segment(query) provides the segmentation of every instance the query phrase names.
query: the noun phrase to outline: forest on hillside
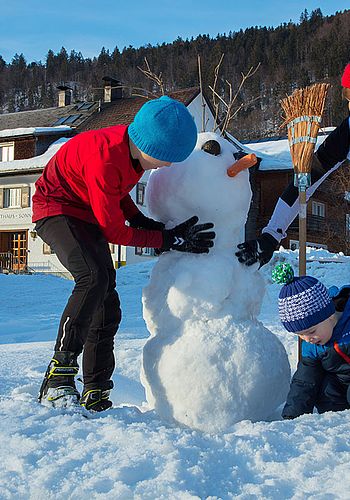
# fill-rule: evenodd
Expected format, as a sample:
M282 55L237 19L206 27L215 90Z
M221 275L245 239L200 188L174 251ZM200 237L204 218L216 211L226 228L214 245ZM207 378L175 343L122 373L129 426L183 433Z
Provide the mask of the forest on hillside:
M214 38L204 34L187 40L179 38L173 42L135 48L131 46L110 51L103 48L98 56L84 59L82 53L72 50L69 54L63 46L57 54L49 50L44 61L27 62L23 54L16 54L8 64L0 55L0 112L4 113L57 106L57 85L67 84L72 88L74 101L95 100L102 98L102 76L111 76L128 86L140 87L156 93L159 89L137 69L143 67L145 56L154 74L162 74L166 92L198 85L198 54L201 58L203 87L208 98L212 100L212 93L208 87L214 82L214 72L222 54L224 55L216 90L224 100L229 101L229 82L234 90L238 88L241 80L241 74L260 65L254 75L247 80L237 99L237 105L251 103L240 110L228 129L241 141L285 134L280 128L282 120L279 100L297 88L321 81L332 83L327 103L323 125L337 125L344 117L346 106L341 100L340 77L344 67L350 60L350 9L330 16L324 16L319 8L309 13L306 9L301 15L298 23L289 22L277 27L253 27L235 32L219 34Z

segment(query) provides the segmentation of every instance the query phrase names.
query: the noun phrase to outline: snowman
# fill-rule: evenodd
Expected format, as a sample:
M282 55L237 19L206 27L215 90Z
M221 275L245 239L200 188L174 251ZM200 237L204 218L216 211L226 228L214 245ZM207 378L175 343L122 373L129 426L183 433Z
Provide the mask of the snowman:
M256 421L268 418L285 399L289 387L290 369L286 352L280 341L257 320L264 293L264 282L256 267L252 269L240 264L234 256L234 250L241 239L251 200L251 192L247 169L242 169L241 163L246 159L236 160L238 151L230 142L215 133L207 132L198 135L196 147L187 160L153 172L147 186L148 205L153 216L170 228L194 215L198 216L201 222L213 222L216 235L214 246L208 254L186 254L174 251L163 253L153 269L149 285L143 291L144 316L150 336L144 347L141 380L145 388L148 405L164 419L207 432L228 431L235 423L244 419Z

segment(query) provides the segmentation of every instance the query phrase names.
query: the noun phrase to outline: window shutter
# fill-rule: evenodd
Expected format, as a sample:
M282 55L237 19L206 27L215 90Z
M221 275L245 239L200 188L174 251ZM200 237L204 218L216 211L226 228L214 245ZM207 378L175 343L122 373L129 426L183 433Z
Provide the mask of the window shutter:
M3 208L4 202L4 189L2 188L0 188L0 208Z
M21 192L21 207L24 208L29 207L30 205L30 187L28 186L24 187L22 187Z

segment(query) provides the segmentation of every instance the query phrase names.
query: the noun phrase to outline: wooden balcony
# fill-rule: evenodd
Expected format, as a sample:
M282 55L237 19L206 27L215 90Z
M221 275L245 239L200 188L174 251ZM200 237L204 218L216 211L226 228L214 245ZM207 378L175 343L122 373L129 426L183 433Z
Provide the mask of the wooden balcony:
M323 232L325 228L326 220L326 219L327 218L318 216L312 215L307 215L307 231L316 233L319 232ZM299 218L297 217L292 223L289 227L289 230L298 231L299 229Z

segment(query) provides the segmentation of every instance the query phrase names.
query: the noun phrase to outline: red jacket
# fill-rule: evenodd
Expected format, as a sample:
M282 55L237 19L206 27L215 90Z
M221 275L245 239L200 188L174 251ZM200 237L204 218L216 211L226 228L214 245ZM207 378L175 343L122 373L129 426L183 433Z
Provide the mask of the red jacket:
M112 243L133 246L156 248L163 246L162 232L131 228L124 223L139 212L128 193L137 183L144 172L139 163L135 166L130 155L127 127L119 125L107 128L85 132L76 136L63 145L47 164L41 176L36 183L36 191L33 197L33 223L43 218L62 214L72 216L90 223L99 224L107 240Z

